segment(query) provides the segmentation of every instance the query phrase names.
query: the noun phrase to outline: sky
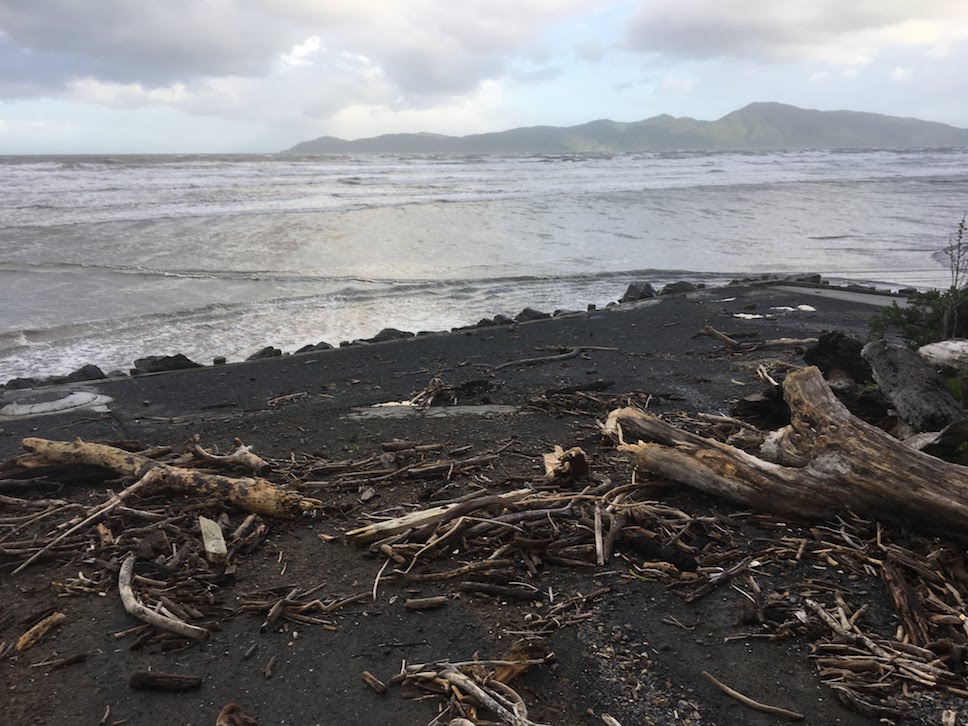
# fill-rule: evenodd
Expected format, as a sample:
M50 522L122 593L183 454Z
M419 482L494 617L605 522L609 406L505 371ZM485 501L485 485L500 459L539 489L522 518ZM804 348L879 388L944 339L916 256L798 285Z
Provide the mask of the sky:
M353 139L385 133L423 131L459 135L541 124L567 126L601 118L632 122L662 113L712 120L754 101L775 101L824 110L847 109L916 117L968 128L968 0L378 0L0 0L0 154L275 152L324 134Z

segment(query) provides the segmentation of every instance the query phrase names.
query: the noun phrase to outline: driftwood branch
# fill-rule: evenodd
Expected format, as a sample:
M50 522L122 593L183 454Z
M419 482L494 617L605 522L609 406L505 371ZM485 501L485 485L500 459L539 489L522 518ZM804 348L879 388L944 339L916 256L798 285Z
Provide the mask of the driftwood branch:
M198 640L206 640L209 636L209 631L204 628L188 624L149 609L140 602L134 594L132 584L134 575L135 555L131 553L122 564L118 580L118 588L125 610L130 614L149 624L187 638Z
M235 478L195 471L158 462L150 458L105 445L76 440L72 442L54 441L38 438L25 438L22 443L25 448L34 452L43 459L52 463L89 464L108 469L122 475L142 477L150 471L157 471L160 482L168 487L202 496L216 496L244 510L271 516L291 517L312 509L318 503L294 492L286 491L261 478L241 477Z
M628 407L611 412L605 430L617 437L622 432L626 441L635 436L648 442L618 446L639 466L665 477L748 506L794 518L820 518L849 510L892 520L916 520L960 533L968 519L968 469L913 450L883 431L856 418L834 397L818 368L809 367L791 373L784 382L784 394L791 411L791 425L773 434L773 451L780 453L781 463L768 461L727 445L679 429L646 412Z

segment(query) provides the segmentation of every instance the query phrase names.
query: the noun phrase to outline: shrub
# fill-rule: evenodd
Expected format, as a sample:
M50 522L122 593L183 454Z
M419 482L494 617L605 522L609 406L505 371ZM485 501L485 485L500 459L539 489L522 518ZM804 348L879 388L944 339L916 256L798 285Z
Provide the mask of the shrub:
M951 276L951 284L947 290L915 293L908 298L908 306L902 309L894 302L891 307L882 309L870 319L869 328L873 337L884 338L893 330L912 348L955 337L968 337L968 228L964 215L944 250L948 259Z

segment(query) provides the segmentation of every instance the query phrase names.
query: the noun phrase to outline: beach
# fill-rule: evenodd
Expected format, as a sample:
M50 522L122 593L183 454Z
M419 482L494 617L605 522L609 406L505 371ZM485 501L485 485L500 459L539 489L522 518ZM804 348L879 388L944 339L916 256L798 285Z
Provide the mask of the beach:
M181 447L189 440L225 453L236 437L292 477L289 483L321 501L313 513L293 520L267 519L267 535L239 564L231 580L212 580L211 601L218 625L208 640L168 652L163 642L132 649L132 639L114 636L139 624L119 604L108 547L42 561L14 576L8 572L23 557L4 555L0 641L15 638L25 617L53 606L67 614L63 626L31 651L0 661L0 679L10 723L212 724L223 705L234 701L262 724L427 724L435 718L435 703L406 697L399 685L380 696L360 679L365 670L386 683L406 663L499 658L533 623L553 623L542 632L555 657L514 681L535 724L602 724L604 714L621 724L767 724L776 720L721 694L701 673L707 671L756 699L803 713L809 723L858 724L878 721L849 709L816 676L807 635L772 641L753 636L744 615L746 580L688 604L667 579L635 574L645 555L621 548L608 564L547 564L531 574L518 562L513 575L485 581L540 594L528 601L477 594L459 588L460 580L407 580L384 558L348 541L345 533L377 518L399 514L478 489L492 495L542 482L542 456L556 446L583 448L597 483L628 484L636 475L597 426L611 407L631 403L666 416L727 413L728 401L762 390L761 367L778 376L803 363L803 346L730 349L714 338L696 335L707 324L739 341L811 338L835 330L863 337L870 314L896 297L785 283L708 288L544 320L483 327L248 362L70 385L69 389L96 395L78 409L0 419L0 460L15 456L25 436ZM681 487L656 484L646 496L665 512L680 511L712 522L723 537L755 555L758 541L811 536L807 525L784 523ZM877 579L853 581L808 554L801 565L765 565L754 574L759 588L788 595L826 577L871 602L869 626L887 635L894 628ZM282 620L260 633L261 614L244 609L246 601L301 588L326 602L367 594L327 616L330 627ZM483 462L451 465L428 477L380 476L341 478L338 462L380 461L401 440L427 448L426 461ZM182 694L130 689L129 673L148 669L201 676L201 688ZM935 695L916 698L911 723L936 723L951 702ZM102 485L80 484L43 490L43 496L91 503L102 495ZM469 561L456 541L453 550L417 565L416 574L446 571ZM436 380L450 393L428 408L403 405ZM31 664L82 653L87 661L48 672ZM38 390L3 392L4 404L56 398ZM406 600L444 596L447 605L435 610L409 610ZM91 578L89 591L58 596L79 571ZM240 525L246 514L230 508L221 516L226 532ZM163 569L141 571L149 580L168 577ZM171 494L180 507L191 498Z

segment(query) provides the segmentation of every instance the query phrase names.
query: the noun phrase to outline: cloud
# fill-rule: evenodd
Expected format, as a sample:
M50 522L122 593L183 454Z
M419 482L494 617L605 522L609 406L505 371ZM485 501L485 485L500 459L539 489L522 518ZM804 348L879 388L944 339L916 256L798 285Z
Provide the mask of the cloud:
M440 109L439 128L458 116L470 122L468 109L483 108L481 98L493 98L495 82L510 86L543 83L563 72L546 37L550 28L598 9L595 0L464 0L458 4L447 0L142 0L4 0L0 5L0 93L5 100L49 98L118 109L167 108L194 115L261 122L298 134L318 132L324 120L333 119L333 127L397 118L396 126L436 120L427 110Z
M710 2L706 0L641 0L625 27L625 46L636 51L694 58L728 57L763 62L816 61L837 65L857 66L869 63L881 52L890 47L921 47L928 51L968 39L968 3L958 0L815 0L808 2L789 2L777 0L732 0L728 2Z

